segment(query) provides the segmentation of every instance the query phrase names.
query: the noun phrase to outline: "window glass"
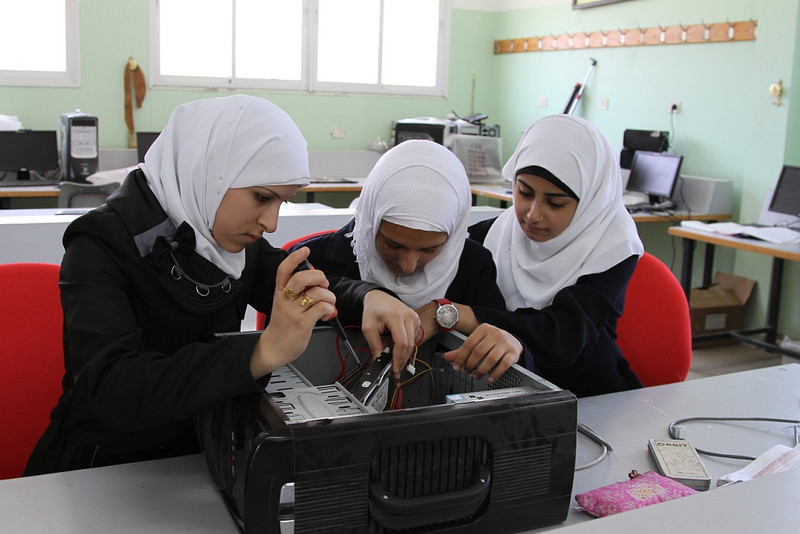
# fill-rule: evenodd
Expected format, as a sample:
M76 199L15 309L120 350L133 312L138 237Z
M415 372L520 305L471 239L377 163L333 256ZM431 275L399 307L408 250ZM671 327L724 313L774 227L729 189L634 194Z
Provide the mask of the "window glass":
M3 24L0 34L0 50L13 53L0 53L0 84L7 85L60 86L74 86L79 83L78 68L78 57L79 43L77 34L78 12L78 0L33 0L17 1L5 0L0 2L0 20ZM29 46L34 41L36 46Z
M378 68L380 25L380 2L373 0L319 0L318 61L317 77L318 81L373 84L378 83Z
M310 91L327 90L347 92L402 92L406 94L444 94L448 50L446 40L449 21L449 0L151 0L152 23L157 29L158 38L151 42L151 64L158 67L149 77L154 85L292 89ZM192 24L185 23L187 12L192 12Z
M302 0L236 0L235 61L235 76L245 78L289 80L301 80L303 64L303 48L302 44L303 26L303 11Z
M233 0L163 0L159 2L160 12L159 42L160 46L160 74L167 76L186 76L231 78L232 74L232 66L231 62L233 41L232 10Z
M436 86L438 47L439 7L438 3L427 0L384 0L382 83L389 85Z

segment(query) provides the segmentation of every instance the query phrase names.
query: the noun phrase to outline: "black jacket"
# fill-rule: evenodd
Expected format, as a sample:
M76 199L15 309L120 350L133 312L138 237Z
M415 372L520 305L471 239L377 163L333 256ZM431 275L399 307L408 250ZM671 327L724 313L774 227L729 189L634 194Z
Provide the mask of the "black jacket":
M477 242L467 239L460 257L457 273L444 295L436 296L446 298L454 302L469 305L479 305L491 308L505 309L505 301L496 283L496 268L490 252ZM294 245L292 251L305 245L311 249L309 260L315 268L320 269L329 276L341 276L360 281L360 273L351 244L351 239L347 236L354 230L354 219L335 232L314 237Z
M637 388L643 386L623 357L616 343L616 324L622 312L627 286L639 257L634 255L604 272L580 277L574 285L564 288L555 295L552 304L541 310L526 308L509 311L473 306L473 310L479 321L493 324L516 335L533 355L533 367L526 363L531 370L562 388L570 390L578 396L586 396ZM482 243L494 219L478 222L469 228L470 237Z
M138 169L134 171L105 205L82 216L69 225L63 237L65 252L61 268L60 285L64 319L65 372L62 395L51 415L51 423L30 458L25 474L35 474L165 457L200 451L193 424L194 415L235 396L258 392L269 377L256 382L251 376L249 360L255 343L254 336L215 338L214 333L238 331L248 304L270 315L277 266L287 255L263 239L246 248L246 266L239 280L228 280L225 274L194 251L194 231L185 223L175 230ZM360 323L362 296L375 285L343 279L331 281L331 288L337 295L337 306L343 316Z

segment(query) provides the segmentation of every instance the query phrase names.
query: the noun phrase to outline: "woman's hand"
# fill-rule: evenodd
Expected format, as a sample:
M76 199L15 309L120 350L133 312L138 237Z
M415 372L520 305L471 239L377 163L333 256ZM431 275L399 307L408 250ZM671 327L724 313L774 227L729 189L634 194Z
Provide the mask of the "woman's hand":
M453 365L453 369L457 371L463 369L478 379L489 373L489 382L493 382L500 378L510 366L518 361L523 351L523 347L520 341L511 334L504 330L487 323L480 323L472 332L460 348L444 353L443 357Z
M381 336L388 332L391 337L393 360L392 369L395 380L399 379L401 374L414 350L415 342L420 336L420 320L416 312L398 299L381 290L372 290L365 294L362 321L362 332L372 354L373 358L377 358L386 346Z
M335 295L328 289L328 281L323 272L311 269L294 272L310 252L306 246L292 253L279 265L276 274L276 286L270 318L255 347L251 359L251 372L256 380L297 358L306 348L317 321L330 319L335 313Z

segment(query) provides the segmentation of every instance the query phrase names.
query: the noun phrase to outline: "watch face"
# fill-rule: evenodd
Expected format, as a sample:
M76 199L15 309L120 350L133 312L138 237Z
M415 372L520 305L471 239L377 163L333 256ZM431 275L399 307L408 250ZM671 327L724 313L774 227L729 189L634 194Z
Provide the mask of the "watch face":
M440 327L452 329L456 324L458 320L458 312L455 306L451 304L447 304L439 307L436 313L436 320Z

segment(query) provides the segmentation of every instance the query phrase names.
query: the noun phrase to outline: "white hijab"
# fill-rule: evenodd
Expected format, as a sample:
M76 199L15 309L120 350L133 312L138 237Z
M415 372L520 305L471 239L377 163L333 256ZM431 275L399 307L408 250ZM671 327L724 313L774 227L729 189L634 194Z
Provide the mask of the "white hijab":
M575 283L580 276L603 272L632 255L642 255L643 249L635 224L625 208L621 199L623 186L616 154L607 141L593 125L582 118L570 115L554 115L537 120L524 133L514 153L504 167L503 176L513 182L518 171L534 165L546 169L573 191L580 198L572 221L561 234L545 242L536 242L526 237L517 221L513 206L500 215L487 234L484 244L492 253L498 269L498 282L509 310L527 307L541 309L549 305L558 291Z
M467 231L468 218L471 201L471 191L464 167L453 153L437 143L420 140L408 140L385 152L366 179L355 213L355 226L353 234L353 246L362 279L376 283L396 293L401 300L412 308L416 309L433 299L443 297L456 274ZM439 254L420 271L407 276L397 276L391 273L377 253L375 243L380 224L383 220L417 230L445 232L448 237Z
M305 139L291 118L277 106L263 99L244 95L205 99L181 105L174 110L167 124L146 154L144 163L140 165L154 194L176 228L185 221L195 230L196 252L236 279L240 276L245 264L245 252L229 253L216 244L211 232L218 208L227 189L255 186L286 185L307 185L310 173Z

